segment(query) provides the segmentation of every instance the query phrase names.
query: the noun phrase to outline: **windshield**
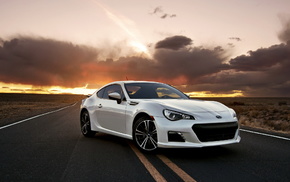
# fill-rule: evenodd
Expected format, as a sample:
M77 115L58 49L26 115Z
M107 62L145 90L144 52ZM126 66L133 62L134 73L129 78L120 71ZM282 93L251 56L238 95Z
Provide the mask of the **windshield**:
M128 83L124 85L128 94L131 99L188 99L188 97L183 93L175 88L170 86L166 84L156 83Z

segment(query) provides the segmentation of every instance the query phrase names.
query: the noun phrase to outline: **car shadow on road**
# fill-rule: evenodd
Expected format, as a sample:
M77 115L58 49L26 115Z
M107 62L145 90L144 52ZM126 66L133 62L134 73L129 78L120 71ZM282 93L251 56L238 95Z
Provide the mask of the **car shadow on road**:
M127 143L128 140L124 138L118 137L113 135L102 133L96 133L94 137L92 137L92 139L100 141L107 143L114 144L114 145L127 146L129 147Z
M235 149L229 146L217 146L213 147L195 148L163 148L158 150L156 154L161 154L171 158L182 159L189 159L197 161L198 160L210 160L220 158L230 158L236 156L238 153Z
M238 152L234 146L237 144L231 144L233 145L217 146L213 147L195 148L161 148L154 152L147 152L143 154L148 155L163 155L174 158L182 159L203 160L207 160L214 159L222 157L230 158L235 156L238 155ZM133 141L123 138L107 134L102 133L98 133L91 139L99 141L103 143L109 143L111 145L117 145L130 148L129 143L133 144Z

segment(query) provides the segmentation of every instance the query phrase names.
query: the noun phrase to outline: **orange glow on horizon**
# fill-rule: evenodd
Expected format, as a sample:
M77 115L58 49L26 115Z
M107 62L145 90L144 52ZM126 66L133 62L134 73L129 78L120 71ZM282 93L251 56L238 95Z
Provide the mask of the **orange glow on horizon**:
M19 84L8 84L0 82L1 87L0 88L0 93L25 93L30 94L28 93L37 94L73 94L86 95L91 94L97 90L98 89L91 89L87 88L87 85L83 87L70 88L66 88L57 86L38 86Z
M193 92L185 93L191 97L189 98L202 97L244 97L244 95L242 91L240 90L233 90L232 93L222 94L224 93L219 94L215 94L207 91Z
M88 88L88 85L84 86L85 87L67 88L57 86L47 87L39 87L31 85L15 84L8 84L0 82L1 87L0 88L0 93L19 93L46 94L73 94L86 95L93 94L99 88ZM190 92L185 93L191 97L191 98L200 97L244 97L244 95L241 90L233 90L232 93L223 94L223 93L219 94L215 94L208 91Z

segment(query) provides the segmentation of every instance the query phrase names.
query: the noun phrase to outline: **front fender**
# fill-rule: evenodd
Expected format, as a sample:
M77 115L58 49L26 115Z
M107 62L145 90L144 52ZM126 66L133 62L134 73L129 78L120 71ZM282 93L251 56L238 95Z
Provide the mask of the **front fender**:
M126 130L128 135L132 135L132 129L133 123L135 119L140 113L144 113L150 116L157 117L163 117L163 111L164 107L161 105L156 103L148 102L140 102L136 105L132 105L128 104L127 106L126 117Z

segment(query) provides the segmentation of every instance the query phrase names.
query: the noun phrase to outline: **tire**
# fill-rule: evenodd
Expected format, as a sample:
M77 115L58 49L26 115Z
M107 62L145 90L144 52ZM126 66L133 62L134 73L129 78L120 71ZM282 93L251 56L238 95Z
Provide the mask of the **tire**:
M143 117L139 119L138 119L134 125L133 128L133 138L134 142L138 148L142 151L147 152L152 152L157 150L157 132L156 127L153 121L153 120L146 118L148 117Z
M86 137L93 137L96 133L96 132L91 130L90 123L90 119L88 111L83 111L81 114L80 122L81 128L81 130L82 134Z

